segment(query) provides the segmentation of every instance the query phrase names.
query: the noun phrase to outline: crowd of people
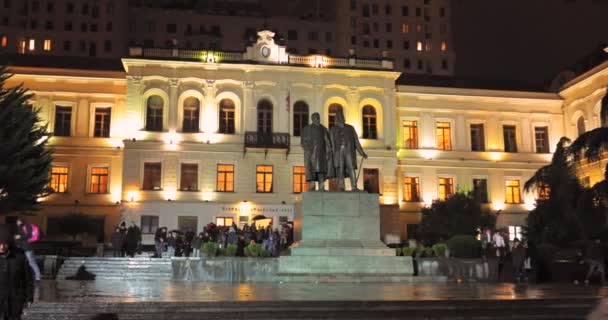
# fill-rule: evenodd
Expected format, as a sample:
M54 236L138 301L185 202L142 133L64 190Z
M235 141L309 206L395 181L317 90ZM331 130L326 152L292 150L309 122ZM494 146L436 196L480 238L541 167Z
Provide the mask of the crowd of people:
M126 257L124 256L134 257L136 253L140 253L142 249L142 233L140 228L132 221L127 229L126 224L127 223L123 222L118 226L116 227L111 237L111 242L113 250L113 256L116 257Z
M236 245L236 256L245 256L245 246L251 243L261 244L266 252L273 256L278 256L282 250L288 247L293 241L293 228L286 224L282 225L280 231L277 227L273 229L272 224L265 227L258 227L253 223L250 227L247 223L240 228L234 223L229 226L218 226L213 223L209 223L197 236L191 228L188 228L183 232L179 230L174 230L168 231L167 227L160 227L156 230L154 238L155 246L155 253L154 257L163 257L166 251L166 256L187 257L200 257L201 247L204 243L211 242L216 243L220 249L224 249L231 245Z

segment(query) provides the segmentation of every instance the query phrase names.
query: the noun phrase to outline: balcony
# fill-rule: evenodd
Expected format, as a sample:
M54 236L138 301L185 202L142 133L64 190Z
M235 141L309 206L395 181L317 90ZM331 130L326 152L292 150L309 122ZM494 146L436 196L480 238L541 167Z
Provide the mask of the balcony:
M289 133L267 133L263 132L247 131L244 136L244 156L246 153L248 148L258 148L265 149L265 154L267 154L269 149L285 149L289 155L290 141L290 137Z

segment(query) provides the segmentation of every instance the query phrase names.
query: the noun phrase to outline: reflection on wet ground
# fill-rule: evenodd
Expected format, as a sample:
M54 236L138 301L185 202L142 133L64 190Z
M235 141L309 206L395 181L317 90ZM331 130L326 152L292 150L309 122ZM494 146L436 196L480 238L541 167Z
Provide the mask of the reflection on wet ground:
M518 285L506 283L411 283L405 284L385 283L381 284L309 283L212 283L169 281L131 281L109 280L87 281L49 280L40 282L37 287L36 298L37 302L68 302L85 303L120 302L154 302L237 301L375 301L474 300L556 299L561 298L589 298L608 297L608 289L595 286L579 286L567 284L533 285Z

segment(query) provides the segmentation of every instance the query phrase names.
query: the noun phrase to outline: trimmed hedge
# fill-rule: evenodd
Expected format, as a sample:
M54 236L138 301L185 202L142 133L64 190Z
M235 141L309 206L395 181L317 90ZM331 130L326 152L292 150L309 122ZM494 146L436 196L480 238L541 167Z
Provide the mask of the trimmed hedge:
M447 241L447 245L450 251L450 256L457 258L479 258L481 255L481 241L477 240L474 236L466 235L456 235Z

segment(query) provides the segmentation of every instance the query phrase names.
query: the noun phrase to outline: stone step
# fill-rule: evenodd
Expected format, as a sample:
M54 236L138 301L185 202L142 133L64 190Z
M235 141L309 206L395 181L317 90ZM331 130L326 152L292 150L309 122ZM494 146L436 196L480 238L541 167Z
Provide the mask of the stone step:
M123 303L117 302L97 303L66 303L38 302L26 310L23 320L40 320L44 319L65 320L96 319L165 319L169 320L202 319L364 319L471 319L477 320L498 319L558 319L565 320L584 319L597 301L593 299L564 298L560 299L494 300L445 300L401 301L257 301L141 302Z
M118 258L114 257L70 257L64 261L57 274L56 279L63 279L75 275L78 269L84 265L89 273L93 273L97 279L117 280L124 279L140 279L144 280L165 279L170 279L173 273L172 266L172 260L168 258L135 257L135 258L122 257Z

